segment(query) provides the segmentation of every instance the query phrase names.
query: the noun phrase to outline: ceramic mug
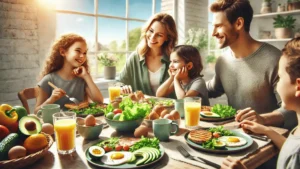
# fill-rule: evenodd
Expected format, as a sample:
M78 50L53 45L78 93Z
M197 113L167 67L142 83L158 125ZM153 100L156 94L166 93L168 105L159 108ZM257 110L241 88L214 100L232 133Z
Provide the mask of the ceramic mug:
M184 116L184 99L178 99L174 101L175 103L175 110L176 110L180 113L180 117L183 118Z
M44 124L45 123L49 123L53 124L53 114L59 112L60 112L60 105L56 104L49 104L42 106L40 110L37 112L37 116L42 119L43 119Z
M168 141L170 135L175 135L179 130L179 128L177 124L171 120L169 119L157 119L153 121L153 130L155 137L156 137L161 141ZM172 131L173 128L175 128L175 131Z

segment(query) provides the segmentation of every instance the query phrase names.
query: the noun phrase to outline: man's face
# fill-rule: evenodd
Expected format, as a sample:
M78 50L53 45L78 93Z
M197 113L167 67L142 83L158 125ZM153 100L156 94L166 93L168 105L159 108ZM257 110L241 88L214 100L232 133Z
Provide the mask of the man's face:
M217 39L218 47L220 48L224 48L231 45L232 44L238 39L239 35L238 31L233 27L235 26L231 24L228 20L224 12L217 12L213 13L213 21L212 23L214 27L213 30L212 36L213 36Z

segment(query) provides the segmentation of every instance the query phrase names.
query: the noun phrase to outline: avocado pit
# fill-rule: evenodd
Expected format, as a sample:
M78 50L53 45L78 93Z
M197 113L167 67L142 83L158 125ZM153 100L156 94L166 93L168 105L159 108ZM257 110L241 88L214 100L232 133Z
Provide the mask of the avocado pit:
M27 121L25 124L25 128L29 131L33 131L36 130L36 126L35 122L31 121Z

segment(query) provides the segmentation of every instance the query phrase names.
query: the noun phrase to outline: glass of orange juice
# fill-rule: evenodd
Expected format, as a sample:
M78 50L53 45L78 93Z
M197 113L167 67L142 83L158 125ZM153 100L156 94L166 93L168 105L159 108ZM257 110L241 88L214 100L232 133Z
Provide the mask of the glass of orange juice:
M201 103L201 97L188 97L184 99L184 103L185 119L185 124L186 128L190 128L193 129L198 128L199 123L200 119Z
M53 114L53 120L55 135L55 137L57 145L57 149L59 154L70 154L75 151L75 147L76 129L76 113L72 112L60 112Z
M110 102L114 101L116 97L119 97L121 93L121 87L119 83L109 83L108 86L109 84L108 89Z

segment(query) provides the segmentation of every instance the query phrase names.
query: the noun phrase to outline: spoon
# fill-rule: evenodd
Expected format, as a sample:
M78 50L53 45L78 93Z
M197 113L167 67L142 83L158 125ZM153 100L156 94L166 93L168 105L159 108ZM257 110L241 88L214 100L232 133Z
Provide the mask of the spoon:
M66 94L65 96L69 98L69 100L73 102L77 105L80 103L76 98L70 97ZM49 82L48 83L52 88L57 89L58 87L53 84L54 83Z

